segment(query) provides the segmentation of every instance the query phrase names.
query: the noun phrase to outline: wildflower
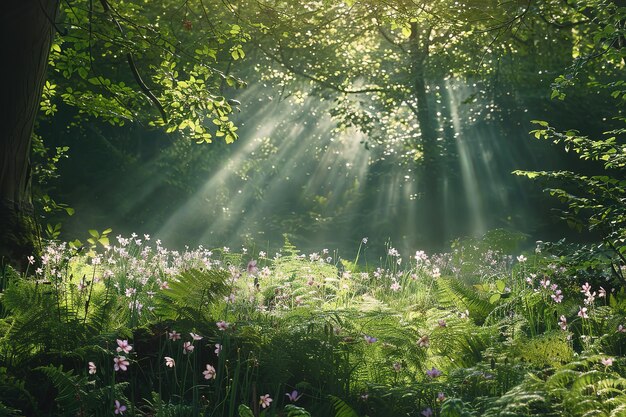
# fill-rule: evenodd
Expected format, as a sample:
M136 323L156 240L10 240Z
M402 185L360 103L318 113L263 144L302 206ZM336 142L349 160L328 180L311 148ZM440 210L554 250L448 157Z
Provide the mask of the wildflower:
M398 251L394 248L389 248L388 253L389 256L395 257L399 257L400 255Z
M368 237L364 237L363 239L362 237L362 244L367 244L368 240Z
M393 365L392 365L395 372L400 372L402 368L402 367L401 363L397 362L394 362Z
M446 400L446 397L444 393L443 392L439 392L437 396L437 400L438 402L442 402Z
M222 349L222 345L218 343L219 344L215 344L215 348L214 352L218 357Z
M127 407L123 405L117 400L115 400L115 404L114 411L115 414L123 414L127 409Z
M223 252L225 253L229 253L230 250L229 247L223 247Z
M618 324L617 332L622 333L626 333L626 327L624 327L621 323L619 326Z
M256 275L258 272L257 261L255 260L250 260L247 265L247 273L250 275Z
M612 366L613 362L614 359L610 357L606 358L601 359L601 363L606 367Z
M296 296L294 302L295 300L295 304L299 306L300 305L301 305L303 301L302 302L302 297L300 296Z
M378 339L374 337L368 335L364 335L364 338L367 343L372 344L378 341Z
M583 294L587 294L589 293L591 289L591 285L587 282L581 287L581 291Z
M132 297L135 293L136 295L136 289L134 288L127 288L125 291L126 298L127 297Z
M560 316L560 320L558 323L560 327L563 331L566 331L567 329L567 320L565 316L563 315Z
M183 354L192 353L195 347L193 346L191 342L184 342L183 347Z
M393 282L389 288L395 292L396 292L401 289L401 285L396 281L393 281Z
M169 332L168 335L169 339L173 341L179 340L181 339L181 335L174 330L171 331L173 332Z
M198 341L202 339L203 337L199 335L192 332L190 332L190 335L194 341Z
M160 289L162 290L166 290L169 289L169 285L167 281L163 281L160 285Z
M441 277L441 273L439 268L438 267L434 267L431 273L433 278L437 278Z
M433 369L426 371L426 375L433 379L438 377L442 375L442 372L436 368L434 367L431 368Z
M125 354L129 354L133 347L129 344L127 340L123 340L117 339L116 341L118 345L116 349L117 352L122 352L122 350Z
M266 408L270 406L270 405L273 400L268 393L264 395L260 396L260 399L259 404L263 407L261 408Z
M34 256L28 256L27 259L30 265L33 265L35 263L35 259Z
M438 326L443 328L447 327L447 324L445 320L443 319L439 319L438 322Z
M430 342L429 340L429 336L427 335L423 335L425 336L421 336L418 340L417 343L419 347L429 347Z
M215 379L216 377L216 369L212 366L209 364L206 365L206 369L207 370L203 371L204 378L208 380L211 379Z
M300 392L299 394L297 390L293 390L291 393L287 393L285 394L291 402L295 402L299 400L302 395Z
M259 251L258 255L260 259L261 258L266 258L267 255L265 251Z
M309 260L312 262L318 261L320 260L320 256L316 251L315 253L311 253L309 256Z
M218 330L223 331L227 330L229 327L229 323L226 322L222 320L222 321L217 322L216 324L218 328Z
M114 370L117 371L127 371L127 367L129 366L129 362L126 358L125 356L114 357Z
M469 311L470 310L465 310L465 312L461 312L460 314L460 318L463 319L468 319L470 314Z
M369 395L370 394L365 393L360 395L361 400L366 401L368 399Z
M598 292L598 296L602 298L605 298L607 294L605 289L602 287L601 286Z
M580 317L584 319L588 318L587 311L588 309L585 307L579 307L579 311L577 315Z
M431 408L429 407L427 408L420 413L425 417L431 417L433 416L433 412Z
M562 291L559 289L555 291L555 293L551 295L551 297L555 303L561 303L563 299Z
M533 285L533 281L531 277L527 277L526 280L527 284L532 285Z
M90 375L96 374L97 370L97 368L94 362L88 362L88 371Z
M517 255L517 260L519 263L523 263L527 261L527 258L523 255L519 255L518 257Z

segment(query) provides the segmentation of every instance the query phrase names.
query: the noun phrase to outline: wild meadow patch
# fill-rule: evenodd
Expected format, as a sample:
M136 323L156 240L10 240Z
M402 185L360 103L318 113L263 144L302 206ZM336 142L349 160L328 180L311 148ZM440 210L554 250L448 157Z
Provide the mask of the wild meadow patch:
M169 250L146 235L113 238L97 233L85 247L50 241L39 259L32 258L25 274L4 270L0 303L0 415L53 416L321 416L526 416L530 415L619 416L626 412L626 388L624 350L626 339L626 298L620 270L601 253L586 263L561 253L562 246L539 243L534 250L518 252L515 235L495 230L481 239L458 240L446 254L400 253L391 246L374 264L363 238L353 259L343 259L329 249L303 254L288 242L275 254L243 248Z

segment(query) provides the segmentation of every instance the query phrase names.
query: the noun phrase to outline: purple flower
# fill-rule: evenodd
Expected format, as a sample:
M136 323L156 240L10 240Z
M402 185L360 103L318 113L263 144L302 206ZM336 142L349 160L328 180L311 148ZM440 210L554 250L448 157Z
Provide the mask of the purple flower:
M378 341L378 339L374 337L368 335L364 335L364 338L367 343L372 344Z
M421 414L425 417L431 417L433 416L433 412L431 408L429 407L422 411Z
M426 375L433 379L438 377L442 375L442 372L436 368L434 367L431 368L433 369L426 371Z
M126 406L122 405L118 400L115 400L114 412L116 415L119 414L121 415L122 414L127 410Z
M294 402L298 401L301 397L303 395L296 390L294 390L290 393L287 393L285 394L291 402Z

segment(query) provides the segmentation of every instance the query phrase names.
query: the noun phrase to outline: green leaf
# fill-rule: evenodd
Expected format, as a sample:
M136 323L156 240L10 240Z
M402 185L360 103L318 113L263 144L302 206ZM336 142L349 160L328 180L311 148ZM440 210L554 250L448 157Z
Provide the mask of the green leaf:
M248 406L241 404L238 408L239 417L254 417L254 415L250 408Z
M496 303L500 300L501 296L502 295L498 293L494 293L496 294L491 295L489 299L489 301L491 304L495 304Z
M502 293L504 290L506 286L505 282L502 280L497 280L496 283L496 287L498 291Z
M95 238L99 238L99 234L96 230L92 229L91 229L89 230L88 231L88 232L91 236Z

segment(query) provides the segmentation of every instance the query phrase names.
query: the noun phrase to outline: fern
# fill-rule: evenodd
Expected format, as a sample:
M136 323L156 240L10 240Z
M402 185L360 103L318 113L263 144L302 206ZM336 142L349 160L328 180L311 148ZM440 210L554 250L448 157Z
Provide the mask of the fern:
M159 292L157 302L157 307L156 311L162 318L197 320L205 318L204 314L207 307L228 294L229 289L226 284L226 280L229 275L227 271L214 269L204 270L193 269L180 273L177 278L169 283L169 289Z
M57 391L56 401L65 415L71 415L84 414L85 410L85 406L84 401L87 396L87 387L90 383L87 377L83 376L74 375L72 371L64 372L62 366L58 368L50 365L51 366L35 368L45 374L51 381Z
M333 407L335 411L335 417L360 417L355 410L343 400L335 396L330 395L329 398Z
M462 311L467 310L470 312L470 317L478 324L482 324L496 306L490 303L487 299L483 298L475 289L468 286L459 280L453 279L441 279L437 281L440 297L439 297L441 305L451 305Z

